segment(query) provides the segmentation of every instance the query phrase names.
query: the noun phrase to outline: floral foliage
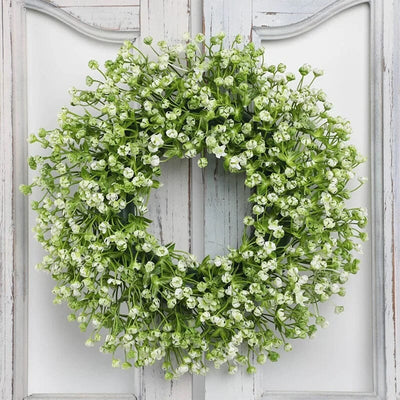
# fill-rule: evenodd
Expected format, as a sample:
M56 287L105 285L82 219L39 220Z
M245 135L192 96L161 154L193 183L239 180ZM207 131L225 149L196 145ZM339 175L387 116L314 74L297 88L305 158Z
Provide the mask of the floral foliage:
M154 48L150 37L144 42L155 51L154 61L128 42L123 45L114 61L107 61L103 69L93 60L88 63L95 76L87 76L87 89L71 89L73 110L64 108L59 115L59 128L30 135L30 143L38 142L45 150L29 159L29 167L39 171L31 184L22 186L21 190L28 195L37 186L44 196L31 204L37 215L36 237L48 253L37 267L50 273L57 283L53 291L56 303L66 301L72 311L68 319L78 321L82 330L93 328L86 345L101 344L100 351L113 354L113 367L147 366L162 359L166 378L175 378L187 372L205 374L211 361L217 367L226 363L230 373L234 373L240 363L246 365L248 372L255 372L254 362L277 361L279 347L290 351L292 339L310 337L326 323L317 306L335 294L343 297L349 274L357 273L359 261L351 251L360 249L359 239L365 240L366 211L361 208L347 208L346 203L354 189L348 189L355 175L353 171L364 159L348 141L351 130L349 122L330 113L331 106L323 91L312 88L313 81L323 73L305 64L299 70L299 76L286 72L285 65L267 65L264 60L264 48L257 49L252 43L242 45L238 35L230 49L223 46L224 34L219 34L206 42L202 33L175 46L160 41ZM245 172L245 185L251 188L252 213L244 218L245 230L240 248L229 249L227 255L197 261L193 255L177 250L173 244L162 244L148 232L147 204L151 190L159 186L160 165L172 158L197 158L200 169L207 167L207 153L222 159L226 169L233 173Z

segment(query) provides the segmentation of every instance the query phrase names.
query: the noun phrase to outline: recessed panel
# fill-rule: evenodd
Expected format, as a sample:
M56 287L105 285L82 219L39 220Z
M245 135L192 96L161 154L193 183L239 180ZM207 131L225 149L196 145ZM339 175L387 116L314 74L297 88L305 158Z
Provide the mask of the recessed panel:
M123 371L111 368L111 355L103 355L95 348L84 347L84 343L88 335L80 332L77 322L69 323L66 318L69 312L65 305L54 305L51 291L55 283L45 272L34 270L34 265L40 261L44 254L42 248L36 241L31 230L35 222L36 215L30 210L29 224L29 263L26 267L29 275L28 344L28 393L124 393L132 393L134 386L134 370ZM53 129L57 127L57 116L62 106L68 106L70 97L67 90L73 86L84 88L86 75L92 73L87 66L88 60L93 58L102 62L107 59L114 58L119 45L96 41L83 36L55 20L35 12L27 11L27 89L28 133L37 132L39 128ZM36 154L40 149L29 145L29 150Z
M257 392L261 394L266 391L292 391L373 392L373 325L372 253L372 237L369 242L363 244L364 253L361 257L360 272L355 276L351 276L347 285L347 295L343 298L336 295L320 307L321 313L326 316L330 323L328 327L319 331L314 339L293 341L293 352L283 354L277 363L268 363L259 369L257 380ZM363 5L349 9L330 19L311 31L293 38L274 41L262 41L266 51L265 59L268 64L278 64L282 62L288 66L288 70L298 74L297 69L305 62L324 70L325 74L316 80L314 87L323 89L334 106L332 113L350 120L353 130L351 141L369 160L357 169L357 175L369 177L369 182L353 194L352 199L348 202L348 206L371 208L371 199L373 195L371 183L371 134L370 124L369 25L369 7ZM344 305L345 309L344 314L334 315L333 310L335 305ZM373 226L374 221L370 220L369 229Z

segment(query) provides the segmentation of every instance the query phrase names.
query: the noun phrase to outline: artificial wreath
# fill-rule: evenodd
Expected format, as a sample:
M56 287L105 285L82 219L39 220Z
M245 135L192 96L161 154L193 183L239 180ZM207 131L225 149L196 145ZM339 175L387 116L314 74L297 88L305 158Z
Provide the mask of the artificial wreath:
M30 135L30 143L38 142L46 151L29 158L29 167L40 171L31 183L20 188L27 195L37 186L44 196L31 204L37 215L36 237L47 252L38 268L49 272L57 282L54 289L55 303L66 301L72 310L68 318L79 322L82 330L93 327L87 346L101 342L100 351L113 354L113 367L148 366L161 359L167 380L188 372L205 374L211 361L217 368L226 363L233 374L241 363L247 366L247 372L255 372L254 362L277 361L279 348L291 350L291 339L311 337L327 320L318 312L318 304L337 294L343 297L349 273L357 273L359 261L351 251L361 247L358 239L365 240L366 211L361 208L346 208L346 201L353 191L348 184L354 176L353 169L365 160L348 141L351 129L348 121L330 114L331 105L323 91L312 88L312 82L323 73L305 64L299 70L299 78L287 72L285 65L266 65L263 50L250 43L242 46L238 35L229 49L223 46L224 33L213 37L207 42L201 33L192 40L187 36L183 44L169 45L163 40L154 48L150 37L143 40L156 54L153 61L129 41L124 44L114 61L107 61L103 69L93 60L88 63L96 76L88 76L85 83L94 89L72 89L73 111L64 107L59 115L59 128ZM174 244L162 244L148 232L147 205L151 189L159 187L160 165L175 157L192 159L197 156L200 169L207 167L207 153L222 159L228 172L245 172L245 185L251 188L252 213L244 218L245 230L240 248L229 249L227 255L197 261L193 255L176 249Z

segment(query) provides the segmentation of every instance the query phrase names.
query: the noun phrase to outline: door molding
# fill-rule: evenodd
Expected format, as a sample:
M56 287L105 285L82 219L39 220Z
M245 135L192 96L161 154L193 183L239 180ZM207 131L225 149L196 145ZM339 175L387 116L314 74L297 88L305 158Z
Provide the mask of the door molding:
M126 40L134 40L140 35L140 27L138 24L134 30L114 30L108 29L84 22L84 20L68 12L64 9L49 2L44 0L25 0L25 8L43 13L56 19L69 26L75 30L87 36L100 41L116 43L121 43ZM95 11L93 11L93 15L96 16Z
M254 19L253 24L253 31L256 32L256 36L262 40L273 40L284 39L300 35L315 28L329 19L351 7L369 2L369 0L339 0L335 1L327 0L319 0L312 5L316 11L313 13L305 14L301 6L298 6L298 13L294 12L290 13L279 13L274 14L274 23L269 25ZM261 14L263 10L252 9L255 14L259 13ZM255 4L262 6L261 2ZM330 3L324 6L328 1ZM293 19L296 21L291 23Z
M91 394L36 394L30 395L24 398L24 400L84 400L137 400L136 396L132 394L95 394L89 393Z

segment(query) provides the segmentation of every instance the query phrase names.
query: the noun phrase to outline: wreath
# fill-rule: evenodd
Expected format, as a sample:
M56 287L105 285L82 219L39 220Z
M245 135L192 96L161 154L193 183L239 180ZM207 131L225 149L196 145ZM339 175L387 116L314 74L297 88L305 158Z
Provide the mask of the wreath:
M236 37L231 47L223 48L223 32L207 41L201 33L174 46L162 41L153 47L151 37L143 40L156 54L150 58L128 41L123 45L114 61L106 61L103 70L95 60L88 62L95 75L86 77L87 89L71 89L73 111L63 107L59 116L59 129L41 130L30 138L30 143L39 143L44 150L28 159L30 168L40 170L31 183L20 188L25 195L38 186L44 197L31 203L37 215L36 237L47 253L37 268L49 272L57 284L54 289L55 303L67 302L72 311L67 319L78 321L83 332L92 324L93 330L86 343L89 347L101 341L100 351L113 354L112 366L126 368L148 366L161 359L166 379L173 379L187 372L205 375L211 362L217 368L226 363L229 373L234 373L242 363L250 374L255 371L255 362L276 361L279 356L278 349L291 350L292 339L309 337L328 323L318 310L318 304L337 294L343 297L348 276L357 272L359 261L353 253L367 237L363 229L367 222L366 209L346 207L346 200L365 180L361 177L356 185L354 168L364 161L354 146L347 144L351 130L349 122L330 113L331 106L323 91L312 88L312 83L323 72L306 64L299 68L299 78L287 72L285 65L266 65L263 50L252 43L242 45L240 36ZM250 188L251 215L244 217L245 229L240 247L227 249L227 255L205 258L200 262L191 254L175 249L174 243L162 244L147 230L151 221L145 217L151 189L159 187L160 165L175 157L192 159L196 157L198 166L205 169L209 155L222 159L226 169L232 173L245 172L245 185ZM336 306L335 312L342 312L343 306Z

